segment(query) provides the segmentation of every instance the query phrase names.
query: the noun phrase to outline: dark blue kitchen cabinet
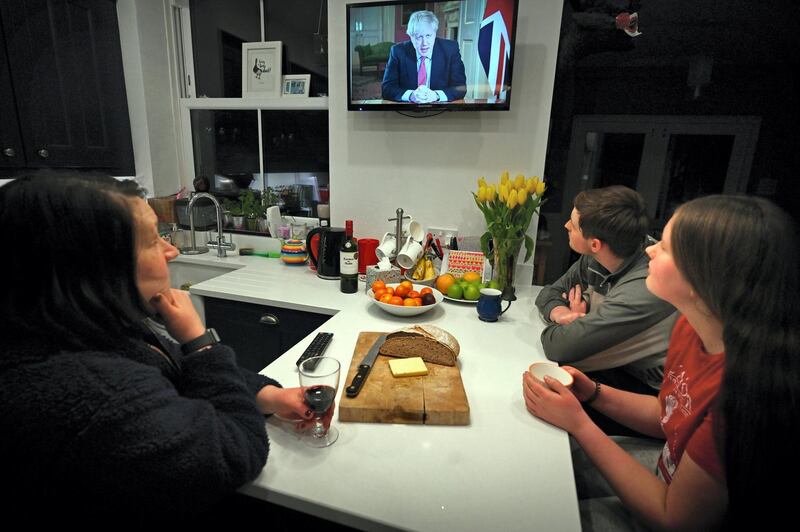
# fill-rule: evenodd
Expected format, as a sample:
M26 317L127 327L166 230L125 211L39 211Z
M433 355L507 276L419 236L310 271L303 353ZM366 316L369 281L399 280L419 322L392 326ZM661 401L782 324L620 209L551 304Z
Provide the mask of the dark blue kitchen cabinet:
M0 140L8 146L0 146L0 167L98 169L115 175L131 175L135 173L121 50L115 1L109 0L0 0L0 25L2 29L0 48Z
M258 372L327 321L332 316L302 311L214 298L204 297L206 325L215 329L224 343L234 349L240 366Z

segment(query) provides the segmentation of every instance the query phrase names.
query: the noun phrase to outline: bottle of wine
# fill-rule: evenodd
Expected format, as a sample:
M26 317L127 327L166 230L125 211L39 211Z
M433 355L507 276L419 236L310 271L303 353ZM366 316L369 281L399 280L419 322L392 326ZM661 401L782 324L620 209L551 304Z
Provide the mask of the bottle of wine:
M340 289L342 293L356 293L358 288L358 263L357 242L353 237L353 220L347 220L345 225L346 233L346 238L340 249Z

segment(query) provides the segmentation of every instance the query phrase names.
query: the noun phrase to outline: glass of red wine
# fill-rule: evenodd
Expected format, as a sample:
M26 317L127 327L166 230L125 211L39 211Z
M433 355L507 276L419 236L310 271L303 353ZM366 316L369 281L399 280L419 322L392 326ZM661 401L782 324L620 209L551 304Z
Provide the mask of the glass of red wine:
M305 387L304 396L305 402L315 415L315 423L310 432L310 436L304 437L303 440L307 445L320 448L330 446L337 440L339 432L335 427L325 428L322 419L332 406L337 393L341 367L339 361L334 358L322 356L309 358L300 365L299 369L301 386Z

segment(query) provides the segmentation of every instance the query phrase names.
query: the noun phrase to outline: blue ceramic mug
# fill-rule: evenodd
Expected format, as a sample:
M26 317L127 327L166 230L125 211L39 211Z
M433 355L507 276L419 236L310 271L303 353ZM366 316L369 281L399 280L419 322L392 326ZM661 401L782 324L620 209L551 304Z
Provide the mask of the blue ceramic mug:
M478 316L482 321L493 322L497 321L501 314L508 310L511 304L509 300L506 308L501 310L501 299L502 293L500 290L489 288L484 288L480 290L480 296L477 305Z

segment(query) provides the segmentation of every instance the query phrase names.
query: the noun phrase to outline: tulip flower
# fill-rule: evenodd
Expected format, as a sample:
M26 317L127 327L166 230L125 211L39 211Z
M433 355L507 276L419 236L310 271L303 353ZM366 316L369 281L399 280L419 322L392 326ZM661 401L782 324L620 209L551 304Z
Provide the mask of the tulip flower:
M517 203L520 205L524 205L527 200L528 196L528 192L526 188L522 188L517 191Z
M506 169L501 175L501 178L500 183L502 184L506 184L509 180L509 173Z
M494 201L496 197L496 193L495 186L494 184L489 186L486 192L486 200L489 201Z
M536 195L538 196L542 196L546 188L545 185L544 181L542 181L537 184L536 189Z
M480 186L479 190L478 188L477 198L479 202L484 203L486 199L486 187L484 186Z
M524 175L520 174L518 174L515 179L514 183L514 187L517 191L525 186L525 179Z
M507 205L509 209L513 209L517 204L517 195L516 190L512 190L508 195L507 201Z
M479 178L477 184L478 182L478 188L485 187L487 186L487 184L484 177L483 176Z

